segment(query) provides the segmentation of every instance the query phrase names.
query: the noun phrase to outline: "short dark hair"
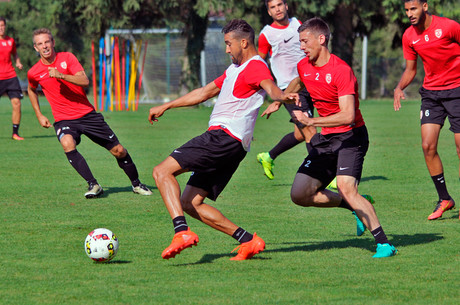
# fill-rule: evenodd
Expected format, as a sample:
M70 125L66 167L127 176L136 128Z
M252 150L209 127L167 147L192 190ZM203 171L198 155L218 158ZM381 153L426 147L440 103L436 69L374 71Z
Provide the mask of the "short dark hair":
M406 0L404 1L405 3L409 2L418 1L420 4L427 3L427 0Z
M54 40L53 36L51 32L48 28L40 28L35 30L34 30L33 34L33 38L36 36L43 34L48 34L51 38L51 40ZM33 39L34 44L35 44L34 40Z
M268 10L268 6L269 2L274 1L272 0L265 0L265 5ZM283 3L286 4L287 2L287 0L283 0Z
M316 35L324 35L326 39L326 45L328 44L331 34L328 24L322 19L318 17L314 17L302 23L298 29L299 34L300 33L304 31L309 30Z
M0 16L0 21L3 21L6 26L6 19L4 17Z
M247 40L252 44L254 44L254 40L255 36L254 30L245 20L239 19L234 19L230 21L222 28L222 33L226 34L232 32L234 32L235 36L239 39L243 39L243 38Z

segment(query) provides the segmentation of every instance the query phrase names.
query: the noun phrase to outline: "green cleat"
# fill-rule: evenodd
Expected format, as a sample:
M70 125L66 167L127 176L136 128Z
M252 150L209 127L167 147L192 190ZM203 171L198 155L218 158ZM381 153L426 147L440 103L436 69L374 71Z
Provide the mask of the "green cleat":
M274 161L273 160L270 156L268 152L262 152L257 155L257 161L262 165L265 174L269 180L273 180L274 178L273 169L274 165Z
M364 233L366 229L366 227L363 222L359 219L355 212L353 211L352 213L354 216L356 220L357 232L356 231L357 236L362 236ZM375 202L375 201L371 195L361 195L372 204L376 203Z
M376 254L372 256L374 257L372 258L379 258L390 257L396 255L398 252L396 248L388 243L382 244L378 243L377 245Z
M337 191L337 181L336 177L335 177L326 188L327 189L333 191Z

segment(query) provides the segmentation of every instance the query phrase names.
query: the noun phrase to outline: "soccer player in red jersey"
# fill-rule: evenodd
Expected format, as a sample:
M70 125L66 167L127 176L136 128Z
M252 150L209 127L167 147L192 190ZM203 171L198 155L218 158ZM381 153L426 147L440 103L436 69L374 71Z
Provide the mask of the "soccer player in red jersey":
M194 138L175 150L162 162L153 169L153 176L159 191L171 217L175 232L172 242L161 254L164 259L173 258L183 250L198 243L198 236L189 229L183 212L232 237L241 243L237 255L230 260L245 260L265 249L265 243L258 235L250 233L235 224L223 215L220 211L204 202L205 198L215 201L229 181L249 149L259 108L263 103L265 92L274 100L299 99L297 94L284 94L275 84L267 65L257 53L254 43L254 30L246 21L237 19L229 22L223 29L226 51L231 57L233 64L228 67L224 74L202 88L196 89L173 101L150 109L149 120L151 124L164 114L167 109L196 105L218 95L217 101L210 118L208 131ZM182 194L175 176L189 171L193 172Z
M373 235L377 244L376 258L394 256L398 251L389 242L380 224L373 206L366 198L358 193L358 185L361 178L364 158L367 152L369 143L367 130L359 108L358 85L356 78L351 68L342 60L330 52L327 47L330 35L329 26L320 18L312 18L303 23L298 30L302 49L307 57L297 64L299 76L291 82L285 92L297 92L307 87L319 116L314 118L298 110L294 111L299 121L308 126L321 127L321 133L316 134L310 139L311 150L300 167L295 177L291 190L291 198L295 204L306 207L339 207L354 211ZM325 188L336 175L337 180L338 194Z
M447 116L451 125L450 129L454 134L457 152L460 159L460 24L450 19L431 15L428 11L428 4L426 0L405 0L405 12L412 25L406 30L403 36L403 53L406 60L406 67L399 82L394 91L394 108L397 112L401 107L401 99L406 99L403 91L414 79L417 69L417 56L421 57L425 72L423 84L419 91L421 98L421 129L422 147L427 167L438 194L439 198L433 213L428 216L429 221L440 218L444 212L453 208L456 204L447 190L442 163L437 148L439 135Z
M18 69L22 70L23 66L17 53L15 41L14 39L6 35L6 20L4 17L0 17L0 96L6 93L10 98L12 106L12 122L13 126L12 139L17 140L24 140L24 138L19 136L19 131L18 133L21 117L21 100L23 97L22 91L14 68L12 62L13 57L15 65Z
M278 87L283 90L287 88L291 80L298 76L296 67L298 62L306 56L300 49L299 36L297 30L301 22L294 17L289 18L287 0L264 0L268 13L273 18L273 23L264 27L259 35L258 44L258 53L264 59L270 58L270 67L276 79ZM299 109L313 116L313 105L307 90L304 90L298 94L301 101L300 107L294 104L283 104L292 118L290 122L294 123L294 131L285 135L270 151L257 154L257 160L263 167L266 177L271 180L274 179L274 161L279 155L301 143L306 141L308 147L310 139L316 132L316 128L308 127L297 121L292 111L295 109ZM269 107L280 107L281 103L275 101Z
M40 59L28 72L28 94L33 108L41 126L47 128L52 126L47 117L43 115L40 109L37 91L38 84L40 85L51 107L52 113L55 120L54 127L58 138L70 163L74 168L88 183L88 190L85 194L86 199L100 196L103 192L102 188L94 177L86 161L76 148L81 140L81 134L85 135L97 144L107 149L116 158L117 162L131 181L134 194L151 195L152 193L146 186L140 183L137 169L126 149L121 145L117 137L106 122L101 114L96 112L94 108L90 103L83 88L89 85L89 81L83 68L75 56L68 52L54 52L55 41L49 29L43 28L34 31L33 35L34 49L40 54Z

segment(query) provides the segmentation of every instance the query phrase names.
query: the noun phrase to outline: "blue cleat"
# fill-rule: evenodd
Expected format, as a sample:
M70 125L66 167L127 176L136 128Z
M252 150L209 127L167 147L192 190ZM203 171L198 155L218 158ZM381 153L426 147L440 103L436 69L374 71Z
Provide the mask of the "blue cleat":
M378 243L377 245L376 254L372 256L374 257L372 258L379 258L390 257L396 255L398 252L396 248L388 243L382 244Z
M360 220L356 214L357 213L353 211L352 213L354 216L356 220L357 231L356 232L357 236L362 236L364 233L366 229L366 227L362 221Z

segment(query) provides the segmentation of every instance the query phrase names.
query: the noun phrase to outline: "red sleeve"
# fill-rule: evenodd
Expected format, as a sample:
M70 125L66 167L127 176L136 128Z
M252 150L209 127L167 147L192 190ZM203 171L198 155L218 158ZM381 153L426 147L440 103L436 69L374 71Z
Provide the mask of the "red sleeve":
M402 40L403 50L403 54L405 59L408 60L417 60L417 54L413 48L411 44L410 39L408 32L406 32L403 36Z
M244 76L246 83L250 86L254 88L258 88L260 86L260 82L267 79L273 80L273 78L270 71L265 63L259 60L252 60L248 65L244 72Z
M71 74L74 75L78 72L83 71L84 71L84 69L75 56L71 53L67 53L67 59L68 69Z
M347 95L355 95L357 94L356 89L357 80L352 70L349 66L343 66L336 70L336 75L340 75L340 77L334 77L334 79L338 82L336 82L338 97L344 96Z
M449 24L449 28L450 28L448 32L451 33L452 39L454 41L460 44L460 24L453 20L450 20Z
M28 72L27 74L28 82L31 88L37 89L36 88L38 87L38 83L33 77L31 71L34 68L31 68Z
M222 89L222 86L224 81L226 77L226 73L225 71L222 75L214 80L215 85L219 88Z
M17 51L15 41L16 40L12 39L12 48L11 53L14 57L17 53Z
M258 43L258 52L264 54L269 54L269 53L271 50L271 46L268 42L265 35L264 34L260 34L259 36Z

